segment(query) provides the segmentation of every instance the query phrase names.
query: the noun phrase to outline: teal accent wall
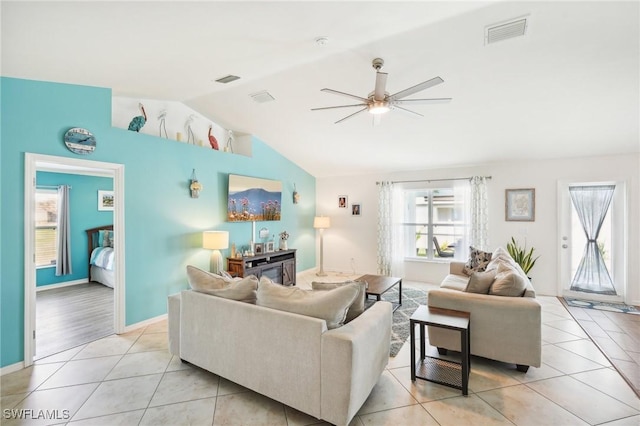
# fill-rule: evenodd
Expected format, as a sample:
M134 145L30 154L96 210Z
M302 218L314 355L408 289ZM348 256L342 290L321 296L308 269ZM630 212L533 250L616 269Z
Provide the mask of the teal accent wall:
M258 139L253 139L252 158L208 149L111 127L111 89L15 79L3 77L0 82L1 104L0 184L2 209L0 251L1 290L0 331L0 367L23 361L24 299L24 152L78 158L63 144L63 135L70 127L83 127L92 131L97 140L96 150L87 159L125 164L126 288L126 324L131 325L166 313L166 297L187 287L184 268L189 264L208 269L210 253L201 248L203 230L229 230L231 243L243 244L251 239L251 223L229 223L225 221L228 177L229 172L283 181L282 221L276 222L256 223L256 230L266 225L273 234L286 229L290 234L289 247L298 249L298 271L315 267L315 233L312 226L315 209L315 178ZM194 168L203 187L199 199L189 197L189 179ZM299 205L291 203L294 182L302 197ZM229 249L222 253L228 257Z
M109 178L94 176L37 171L36 182L37 186L49 186L68 185L72 187L70 192L71 238L71 244L72 274L60 276L55 276L55 266L36 269L36 283L37 287L88 278L88 267L89 257L87 247L87 236L84 230L113 223L113 211L98 211L97 190L113 190L113 179Z

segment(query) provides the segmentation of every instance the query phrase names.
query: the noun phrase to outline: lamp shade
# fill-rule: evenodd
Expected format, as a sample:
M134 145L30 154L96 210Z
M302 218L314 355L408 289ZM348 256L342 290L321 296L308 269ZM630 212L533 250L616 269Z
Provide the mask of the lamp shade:
M319 229L325 229L330 228L330 218L324 216L314 217L314 228Z
M229 233L226 231L204 231L203 234L203 248L215 250L224 249L228 248L229 244Z

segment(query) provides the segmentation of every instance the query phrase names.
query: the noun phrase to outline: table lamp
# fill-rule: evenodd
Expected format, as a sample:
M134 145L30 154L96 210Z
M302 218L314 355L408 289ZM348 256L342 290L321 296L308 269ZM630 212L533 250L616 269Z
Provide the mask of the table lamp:
M224 269L223 266L222 256L220 250L223 249L227 249L229 245L229 233L226 231L205 231L203 234L203 248L213 250L210 261L210 272L218 274Z
M314 218L314 225L313 225L315 229L319 229L320 235L320 268L316 275L319 276L327 276L323 269L323 235L324 229L330 228L330 218L323 216L319 216Z

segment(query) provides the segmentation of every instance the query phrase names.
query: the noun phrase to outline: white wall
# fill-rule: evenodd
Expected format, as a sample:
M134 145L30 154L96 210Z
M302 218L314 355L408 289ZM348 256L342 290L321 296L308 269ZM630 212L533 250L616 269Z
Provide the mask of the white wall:
M640 153L617 156L495 163L470 167L383 174L317 178L317 214L330 215L333 227L325 231L324 244L324 269L331 271L351 271L374 274L376 270L377 211L377 190L376 181L451 178L479 175L492 176L488 186L490 221L490 247L505 246L512 236L534 247L540 258L530 274L537 292L546 295L560 295L560 287L557 280L560 239L557 222L557 185L559 180L592 181L618 180L626 181L628 194L628 238L627 303L640 304ZM506 188L535 188L536 209L534 222L505 222L504 217L504 193ZM406 262L405 267L405 279L438 283L448 272L447 264L431 262ZM338 209L338 195L348 195L349 203L362 202L362 217L351 216L351 209Z

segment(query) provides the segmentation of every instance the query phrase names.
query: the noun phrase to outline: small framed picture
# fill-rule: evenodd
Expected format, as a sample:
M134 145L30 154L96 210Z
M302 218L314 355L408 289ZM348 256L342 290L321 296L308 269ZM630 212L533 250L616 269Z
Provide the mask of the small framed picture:
M351 206L352 217L353 216L361 216L362 211L361 204L359 203L353 203Z
M505 189L505 221L535 221L535 188L527 188L523 189Z
M98 190L98 211L114 211L114 191Z
M273 252L274 250L274 242L272 241L265 243L265 252L268 253Z
M345 195L342 195L338 196L338 208L344 208L346 209L348 205L348 197Z
M254 246L254 252L256 255L261 254L263 254L264 250L264 244L262 243L255 243Z

